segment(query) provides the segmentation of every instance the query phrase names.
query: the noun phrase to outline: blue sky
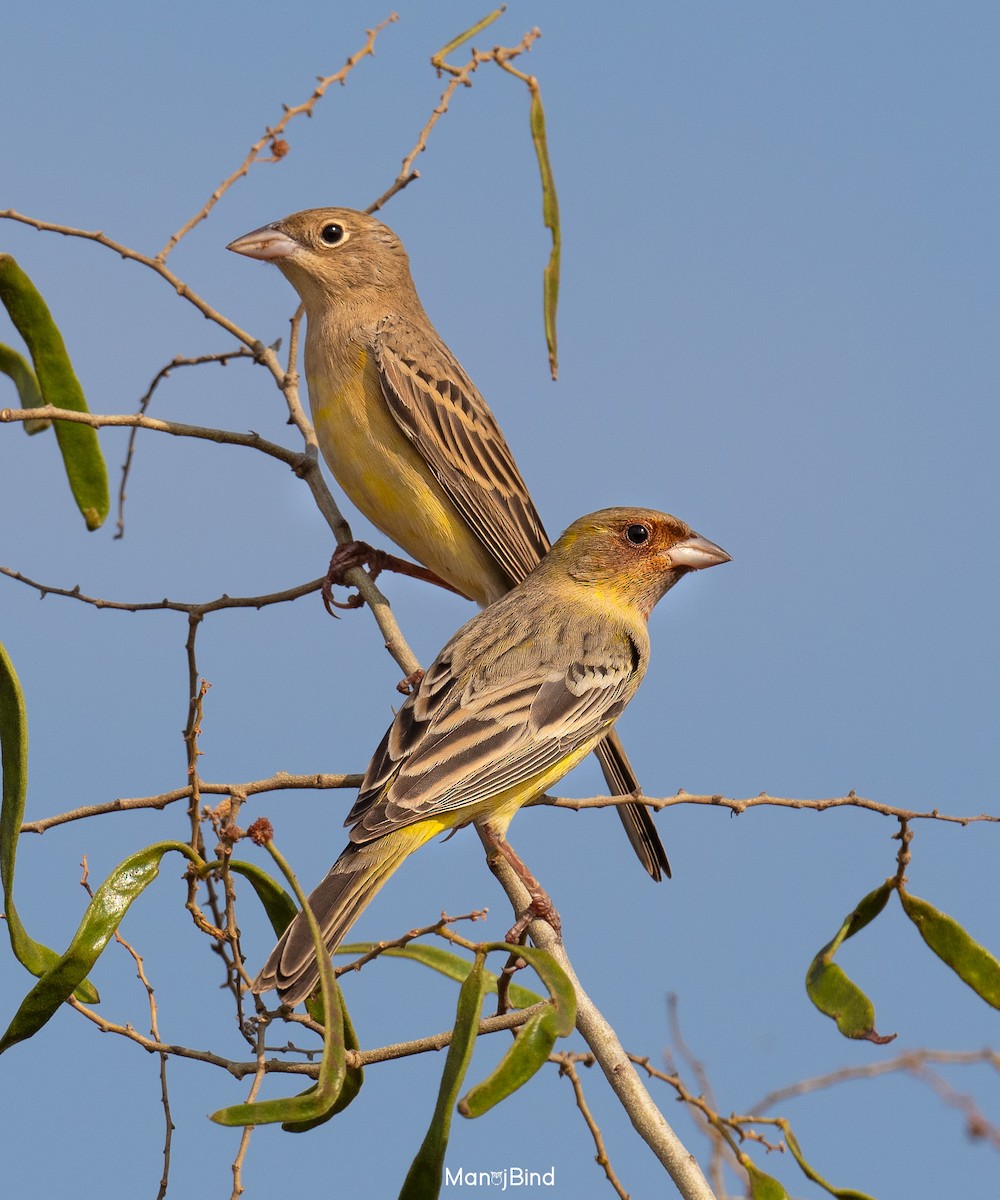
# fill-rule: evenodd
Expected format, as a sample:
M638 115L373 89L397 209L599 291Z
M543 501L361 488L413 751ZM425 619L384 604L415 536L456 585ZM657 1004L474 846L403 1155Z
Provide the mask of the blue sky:
M544 34L524 61L541 83L564 230L559 383L548 380L539 295L547 245L522 87L485 67L434 132L414 182L382 214L405 241L426 309L496 412L550 531L606 504L641 503L674 512L733 554L732 565L685 580L653 615L651 672L619 727L647 792L826 798L849 792L919 811L997 811L997 256L999 12L986 3L555 5L516 1L476 45L513 44L535 23ZM657 818L676 876L657 888L634 865L613 814L530 810L515 820L510 837L559 904L572 961L628 1048L659 1061L667 1041L666 994L677 993L684 1038L707 1070L720 1111L745 1111L773 1087L922 1047L964 1051L996 1044L996 1016L927 951L895 903L841 955L898 1041L885 1048L845 1042L805 998L805 967L861 896L894 871L897 823L874 814L674 806ZM388 14L370 3L181 3L166 11L44 2L6 14L0 92L8 118L0 207L92 230L153 253L207 198L263 130L364 43L364 30ZM70 502L53 440L0 426L0 562L46 583L131 601L259 594L317 577L331 539L302 485L283 467L240 449L146 435L129 481L126 537L86 533ZM28 818L184 783L185 623L177 615L105 613L0 579L0 635L21 674L32 730ZM233 237L304 206L365 206L388 187L442 90L428 56L487 10L451 2L404 6L369 60L288 131L290 155L240 181L172 255L173 269L210 302L267 343L286 336L294 295L277 271L224 252ZM362 771L390 718L398 674L367 612L332 623L314 597L293 606L212 616L199 633L199 669L209 680L200 766L210 780L247 780L278 771ZM155 1195L163 1137L155 1059L65 1012L3 1059L5 1169L10 1195ZM229 350L234 344L147 271L91 244L2 222L0 236L50 301L95 412L133 411L156 371L173 357ZM834 1183L886 1197L995 1192L996 1149L965 1139L961 1114L916 1080L889 1075L783 1103L806 1153ZM244 1169L248 1196L291 1190L394 1196L428 1122L442 1062L438 1055L370 1070L365 1092L343 1116L306 1137L258 1129ZM146 959L166 1040L243 1055L216 963L183 911L179 870L169 867L122 928ZM566 1084L549 1071L490 1116L455 1124L449 1166L556 1166L556 1196L610 1196ZM94 881L135 848L185 832L177 808L74 823L22 841L18 908L35 937L64 947L81 911L78 861L86 853ZM388 937L447 912L490 906L486 937L501 936L510 918L471 832L415 855L359 923L357 937ZM910 885L998 952L995 827L915 823ZM204 1119L245 1089L207 1065L171 1065L174 1140L170 1195L227 1195L237 1138ZM153 415L295 441L264 372L238 363L175 372L154 397ZM348 983L347 998L365 1047L444 1029L452 1022L454 988L411 965L381 964ZM280 793L260 802L303 881L317 881L341 847L350 793ZM425 663L471 611L465 602L403 579L384 584L413 649ZM665 1194L661 1171L591 1071L583 1080L624 1186L635 1196ZM111 946L95 972L108 1016L145 1028L149 1017L128 956ZM1000 1121L996 1073L947 1069L947 1081ZM272 939L249 898L240 911L246 955L259 965ZM31 982L19 965L0 956L4 1023ZM799 1197L820 1195L786 1160L756 1156ZM664 1111L703 1161L707 1143L663 1088ZM586 763L561 787L568 796L603 791L597 768ZM100 435L115 487L126 438ZM480 1047L471 1076L484 1075L500 1048ZM343 501L356 534L377 536Z

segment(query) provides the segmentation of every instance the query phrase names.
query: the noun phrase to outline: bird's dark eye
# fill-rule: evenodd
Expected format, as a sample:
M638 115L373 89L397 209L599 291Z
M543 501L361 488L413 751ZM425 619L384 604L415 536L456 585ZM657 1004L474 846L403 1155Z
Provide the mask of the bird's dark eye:
M345 231L342 225L335 223L328 223L321 228L320 235L324 243L331 246L336 245L345 239Z
M650 531L646 525L636 523L628 526L625 530L625 536L628 542L636 546L642 545L650 538Z

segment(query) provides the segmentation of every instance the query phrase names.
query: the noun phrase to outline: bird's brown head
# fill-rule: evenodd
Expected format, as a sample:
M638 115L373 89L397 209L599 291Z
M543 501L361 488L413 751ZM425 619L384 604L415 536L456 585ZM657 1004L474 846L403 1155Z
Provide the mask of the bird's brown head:
M730 555L714 543L696 533L684 522L669 514L644 508L617 507L601 510L578 519L561 536L545 560L551 569L563 570L577 583L615 604L623 604L647 617L660 598L686 573L730 561Z
M249 257L271 262L283 272L305 303L308 311L334 299L342 304L352 293L354 298L365 297L376 303L378 295L387 291L413 291L407 254L399 238L385 225L363 212L344 208L321 208L301 211L242 236L229 244L228 249Z

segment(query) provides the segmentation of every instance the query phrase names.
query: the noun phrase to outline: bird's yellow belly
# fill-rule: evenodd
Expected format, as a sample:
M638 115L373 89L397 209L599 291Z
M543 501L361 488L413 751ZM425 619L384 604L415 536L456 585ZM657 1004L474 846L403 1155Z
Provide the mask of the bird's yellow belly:
M470 807L468 815L462 820L488 824L503 837L511 821L521 807L545 793L585 758L609 730L603 727L600 732L575 748L569 749L563 758L543 772ZM451 825L459 823L452 818Z
M404 551L472 599L484 604L504 589L497 566L473 534L424 461L394 420L383 398L378 373L367 352L359 346L352 372L335 380L326 371L309 371L307 379L313 420L321 452L340 486L357 508Z

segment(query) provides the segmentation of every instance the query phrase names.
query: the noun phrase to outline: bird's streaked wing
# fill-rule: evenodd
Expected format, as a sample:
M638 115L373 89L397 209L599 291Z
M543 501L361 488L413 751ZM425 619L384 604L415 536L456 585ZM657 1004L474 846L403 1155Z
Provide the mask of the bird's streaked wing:
M347 819L353 842L362 842L417 821L477 804L544 773L578 748L600 736L619 715L637 685L637 650L616 642L616 649L606 648L602 654L561 667L551 666L461 686L452 673L448 654L439 657L412 697L403 706L372 759L358 798Z
M477 537L514 584L524 578L549 548L549 541L510 450L491 411L457 361L439 338L400 315L391 315L380 320L374 336L375 359L381 375L385 400L397 423L427 463L436 478Z

